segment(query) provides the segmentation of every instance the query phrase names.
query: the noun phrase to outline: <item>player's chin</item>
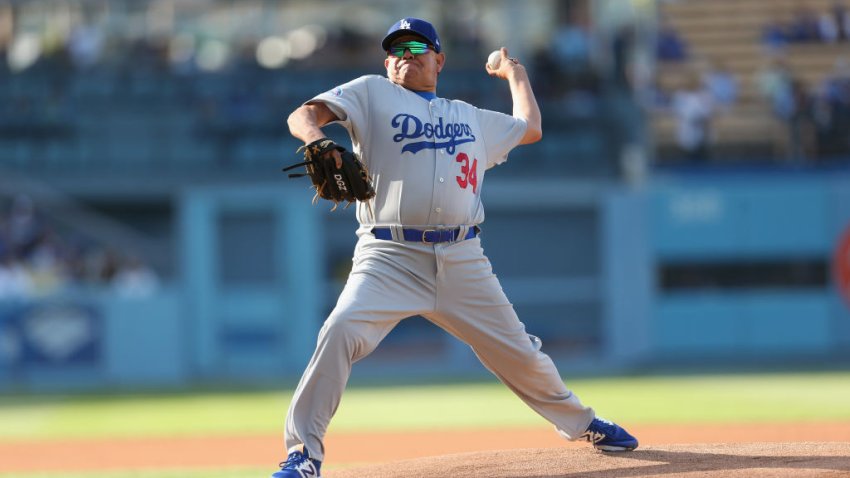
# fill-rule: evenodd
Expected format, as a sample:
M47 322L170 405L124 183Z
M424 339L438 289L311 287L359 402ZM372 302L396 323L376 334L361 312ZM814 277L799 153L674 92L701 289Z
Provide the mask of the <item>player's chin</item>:
M409 87L413 82L414 84L415 75L412 75L405 72L396 72L391 76L391 80L395 83L405 87Z

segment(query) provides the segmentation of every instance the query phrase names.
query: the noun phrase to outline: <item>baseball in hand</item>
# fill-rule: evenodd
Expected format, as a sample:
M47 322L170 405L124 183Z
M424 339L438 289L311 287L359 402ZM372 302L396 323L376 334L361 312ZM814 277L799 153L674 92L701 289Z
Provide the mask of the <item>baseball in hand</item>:
M489 56L487 62L491 70L496 70L499 68L501 61L501 50L494 50Z

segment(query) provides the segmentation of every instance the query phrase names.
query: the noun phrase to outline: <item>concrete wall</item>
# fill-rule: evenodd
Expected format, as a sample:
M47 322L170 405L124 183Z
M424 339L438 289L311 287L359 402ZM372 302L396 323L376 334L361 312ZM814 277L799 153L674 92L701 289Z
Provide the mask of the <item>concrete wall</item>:
M764 360L785 364L816 360L825 364L847 359L850 342L850 311L832 279L837 242L850 226L850 179L845 175L810 174L802 176L750 177L738 175L659 178L642 188L543 181L527 182L491 179L484 198L488 212L481 238L506 291L530 333L538 335L563 372L629 370L657 363L704 363ZM0 302L0 389L182 386L200 382L295 381L314 348L316 334L342 287L355 238L352 211L328 212L323 206L311 206L305 188L272 186L191 188L179 200L179 278L148 297L129 298L103 290L74 291L47 299ZM377 374L464 375L486 373L466 346L419 318L402 322L373 355L357 365L360 375ZM658 272L667 264L784 260L797 257L829 263L830 275L824 285L799 287L707 288L662 288Z

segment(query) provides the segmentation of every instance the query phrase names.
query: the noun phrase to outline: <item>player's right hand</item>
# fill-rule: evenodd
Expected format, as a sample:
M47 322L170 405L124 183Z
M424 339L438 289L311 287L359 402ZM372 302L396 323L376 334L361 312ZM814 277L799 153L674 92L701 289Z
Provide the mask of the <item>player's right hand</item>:
M503 47L500 49L502 58L497 69L493 69L485 62L485 69L490 76L499 77L497 78L507 79L518 69L525 69L516 58L509 57L507 48Z

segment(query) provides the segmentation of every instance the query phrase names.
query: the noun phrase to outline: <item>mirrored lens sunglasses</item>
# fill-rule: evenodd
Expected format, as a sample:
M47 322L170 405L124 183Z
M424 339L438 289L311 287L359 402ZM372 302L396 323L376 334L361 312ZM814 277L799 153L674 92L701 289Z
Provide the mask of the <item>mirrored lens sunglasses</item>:
M399 58L404 56L405 50L409 50L413 55L421 55L427 52L431 47L429 44L417 41L408 41L394 44L390 46L389 53Z

